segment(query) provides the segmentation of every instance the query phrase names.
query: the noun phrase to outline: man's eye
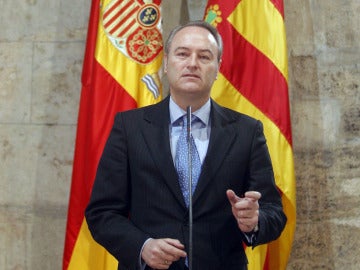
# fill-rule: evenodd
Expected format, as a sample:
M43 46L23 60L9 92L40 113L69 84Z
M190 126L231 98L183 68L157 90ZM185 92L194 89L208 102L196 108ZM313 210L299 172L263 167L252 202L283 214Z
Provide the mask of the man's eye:
M208 55L200 55L199 59L203 62L207 62L211 61L211 57Z
M185 57L188 55L184 52L180 52L176 54L177 56L181 57Z
M210 57L206 55L201 55L200 58L206 60L210 60Z

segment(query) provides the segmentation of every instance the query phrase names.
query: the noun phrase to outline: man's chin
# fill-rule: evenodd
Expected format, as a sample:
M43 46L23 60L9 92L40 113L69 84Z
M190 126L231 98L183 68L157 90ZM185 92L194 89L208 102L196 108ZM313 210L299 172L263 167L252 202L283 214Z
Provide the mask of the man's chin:
M201 91L201 85L197 82L191 81L189 82L190 81L186 82L182 85L183 89L184 89L190 92L197 92Z
M190 96L195 96L200 95L198 94L202 91L201 90L200 88L190 87L189 88L185 88L184 91L184 93Z

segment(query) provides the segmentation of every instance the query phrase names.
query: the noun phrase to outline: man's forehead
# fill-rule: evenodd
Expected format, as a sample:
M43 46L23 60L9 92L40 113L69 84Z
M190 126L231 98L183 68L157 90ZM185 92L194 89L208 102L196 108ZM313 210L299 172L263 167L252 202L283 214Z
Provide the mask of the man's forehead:
M212 41L216 42L215 38L214 37L209 30L203 27L197 26L186 26L180 30L175 34L175 38L177 36L192 34L192 35L199 34L201 34L200 33L209 37Z
M173 45L174 49L178 48L179 47L187 47L180 44L188 44L192 46L194 46L199 45L196 43L201 41L207 43L205 44L214 45L216 49L217 47L217 43L215 37L206 29L202 27L194 26L189 26L182 29L178 32L176 34L174 37L173 41L175 41Z

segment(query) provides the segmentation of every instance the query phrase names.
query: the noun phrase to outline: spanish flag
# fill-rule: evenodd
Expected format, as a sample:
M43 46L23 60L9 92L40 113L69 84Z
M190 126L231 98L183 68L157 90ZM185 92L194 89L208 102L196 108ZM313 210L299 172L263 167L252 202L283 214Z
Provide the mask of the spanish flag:
M161 100L160 71L162 63L163 47L161 28L161 0L92 0L82 77L82 84L75 149L72 179L69 203L63 262L63 269L83 270L96 269L117 269L117 260L93 240L88 229L84 216L84 212L89 200L99 159L113 123L114 116L117 112L131 109L155 103Z
M284 8L282 0L209 0L206 7L204 19L218 29L223 38L224 44L224 53L220 69L220 73L212 89L212 96L218 103L244 113L262 121L274 169L276 183L281 195L285 213L288 219L287 225L279 239L266 245L259 246L254 249L246 248L250 270L260 269L279 270L285 269L290 255L296 224L296 206L295 179L288 91L288 78L287 59L286 36L284 22Z

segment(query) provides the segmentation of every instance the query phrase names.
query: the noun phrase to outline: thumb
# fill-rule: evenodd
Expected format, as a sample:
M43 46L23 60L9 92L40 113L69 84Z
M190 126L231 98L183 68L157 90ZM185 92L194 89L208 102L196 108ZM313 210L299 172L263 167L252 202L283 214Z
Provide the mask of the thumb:
M229 201L231 205L233 205L241 199L241 198L237 196L233 190L230 189L226 191L226 194Z

